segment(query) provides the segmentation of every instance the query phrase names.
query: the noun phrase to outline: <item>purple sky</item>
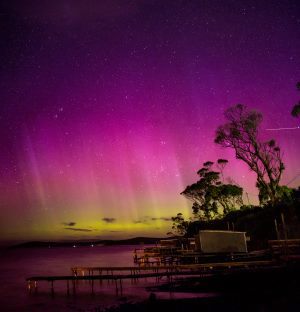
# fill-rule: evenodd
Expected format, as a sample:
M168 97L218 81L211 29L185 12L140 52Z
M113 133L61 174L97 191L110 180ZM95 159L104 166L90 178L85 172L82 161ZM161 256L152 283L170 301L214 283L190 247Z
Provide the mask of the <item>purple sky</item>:
M265 116L261 131L262 137L276 139L283 150L286 167L282 182L294 187L299 185L300 130L266 131L267 128L298 127L300 120L290 116L291 107L300 99L295 87L300 78L300 1L206 1L148 0L124 1L120 0L84 1L54 1L1 1L1 35L0 174L0 223L2 239L54 239L78 237L127 237L139 235L160 236L169 231L171 226L170 217L181 211L188 218L191 214L191 204L179 195L186 185L197 181L196 172L204 161L227 157L230 162L224 174L245 188L252 203L256 203L255 177L241 162L234 159L232 151L222 149L213 143L215 130L223 121L223 111L232 104L241 103L260 110Z

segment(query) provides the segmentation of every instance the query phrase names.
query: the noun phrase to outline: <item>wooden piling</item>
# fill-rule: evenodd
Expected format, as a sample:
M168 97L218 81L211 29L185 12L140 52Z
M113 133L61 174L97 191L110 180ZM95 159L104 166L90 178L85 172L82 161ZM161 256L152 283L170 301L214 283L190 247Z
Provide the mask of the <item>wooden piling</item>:
M51 296L54 297L54 282L55 281L51 280Z

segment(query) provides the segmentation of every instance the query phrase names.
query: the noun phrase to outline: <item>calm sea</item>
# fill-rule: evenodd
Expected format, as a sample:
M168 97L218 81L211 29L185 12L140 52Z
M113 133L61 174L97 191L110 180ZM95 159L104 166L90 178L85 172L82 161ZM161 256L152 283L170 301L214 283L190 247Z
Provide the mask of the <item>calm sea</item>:
M53 298L50 293L50 286L47 281L38 283L38 290L37 294L29 294L25 280L28 277L42 275L71 275L70 268L76 266L133 266L133 249L141 246L130 246L104 246L68 248L37 248L15 249L1 251L0 266L0 311L92 311L96 308L106 307L126 301L138 301L146 298L150 295L145 289L145 285L155 284L152 280L140 281L135 285L129 280L123 283L123 293L116 295L115 286L103 280L102 285L97 281L94 286L94 295L91 294L89 282L84 281L80 281L78 287L76 296L71 295L67 296L67 289L66 282L54 282L55 294ZM183 296L183 294L157 293L157 298L171 298ZM185 294L184 297L203 296L210 296L213 294Z

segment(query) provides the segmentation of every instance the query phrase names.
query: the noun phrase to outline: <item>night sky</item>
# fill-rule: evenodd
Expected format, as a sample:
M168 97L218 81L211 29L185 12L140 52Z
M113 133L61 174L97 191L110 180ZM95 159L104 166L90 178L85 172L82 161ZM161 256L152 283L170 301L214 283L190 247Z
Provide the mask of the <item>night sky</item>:
M164 236L171 228L170 217L182 212L186 217L191 216L191 203L178 194L188 185L196 181L196 173L204 161L225 158L231 160L224 174L243 187L248 194L251 203L257 203L255 177L244 164L234 158L233 151L223 149L213 143L216 128L224 122L223 113L226 108L239 102L263 112L264 120L260 131L262 138L275 138L284 152L285 169L282 182L292 187L300 185L300 129L270 131L265 129L300 126L300 119L291 117L290 110L300 98L295 86L300 79L300 1L245 1L121 0L81 1L77 0L37 1L1 1L0 120L0 224L1 240L91 238L125 238L139 235Z

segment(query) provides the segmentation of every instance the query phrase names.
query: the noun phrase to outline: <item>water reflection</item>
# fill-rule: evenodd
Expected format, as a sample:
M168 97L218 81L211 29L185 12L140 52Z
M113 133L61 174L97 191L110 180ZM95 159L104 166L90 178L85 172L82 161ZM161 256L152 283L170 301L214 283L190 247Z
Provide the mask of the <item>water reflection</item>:
M72 275L71 267L86 266L92 266L96 267L107 266L133 266L133 250L139 246L93 246L95 247L57 248L44 248L36 249L32 248L9 250L4 252L0 260L1 270L1 288L0 293L1 305L11 311L61 311L73 309L86 309L98 307L102 307L126 301L135 301L148 298L149 292L145 289L145 285L153 287L156 283L155 279L139 280L124 280L122 290L116 294L116 286L114 282L110 281L95 281L93 285L93 291L91 291L91 282L87 281L76 281L76 296L72 295L67 296L67 281L54 282L54 297L51 296L51 285L47 282L38 283L38 290L36 294L29 296L26 287L25 278L32 276L65 275ZM174 298L207 296L211 296L214 294L189 294L162 292L157 292L157 298L163 298L167 299Z

